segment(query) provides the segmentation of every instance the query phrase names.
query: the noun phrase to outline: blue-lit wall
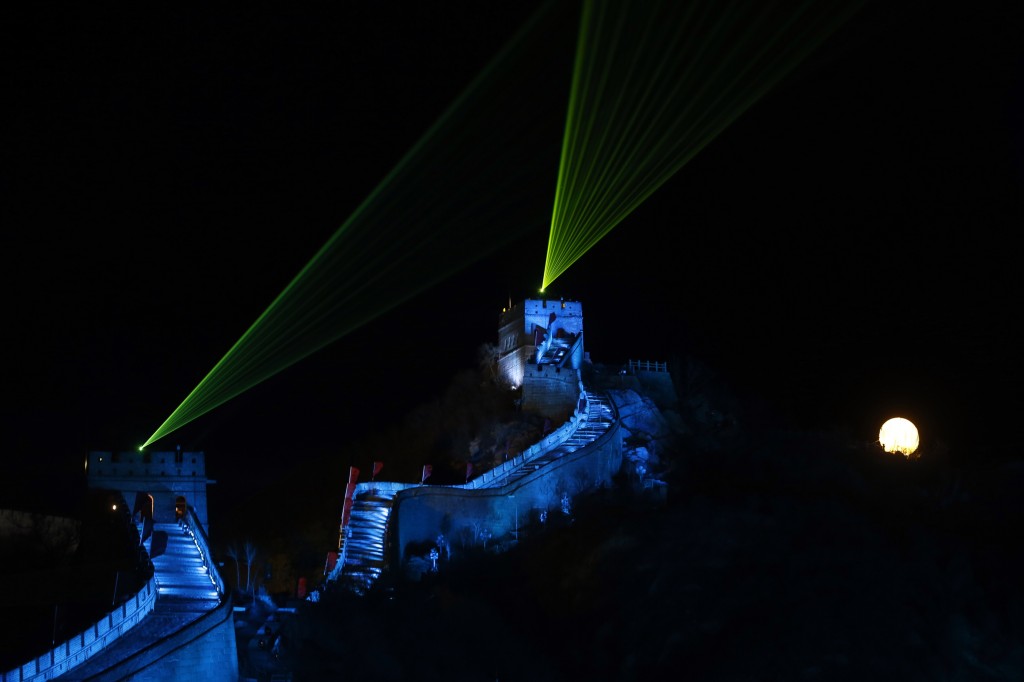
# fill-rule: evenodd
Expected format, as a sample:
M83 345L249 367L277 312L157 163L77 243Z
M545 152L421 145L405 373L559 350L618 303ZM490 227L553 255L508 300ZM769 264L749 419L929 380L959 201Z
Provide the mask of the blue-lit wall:
M498 348L498 359L499 373L507 384L514 387L523 385L526 368L533 360L537 348L535 334L538 329L544 330L553 336L560 330L575 336L582 334L583 324L582 306L580 302L542 299L527 299L522 302L504 310L499 319ZM568 363L575 369L579 369L584 353L581 344L577 353Z
M102 488L120 491L129 505L133 504L137 492L147 493L154 496L154 522L173 522L175 518L175 502L178 497L184 497L188 505L196 514L204 528L209 529L207 506L207 483L204 452L188 451L121 452L91 451L88 455L86 467L88 485L93 488Z
M498 368L499 374L507 385L516 389L522 385L525 366L533 354L535 347L532 342L532 332L525 328L523 304L517 304L511 308L503 310L499 319L498 342Z
M551 418L556 424L564 421L577 405L579 398L579 384L580 376L578 371L568 368L560 368L553 365L531 365L525 367L523 382L523 409Z
M546 329L553 334L561 329L570 334L576 335L582 332L583 328L582 306L580 302L574 301L560 301L544 299L527 299L522 303L524 327L527 332L531 332L536 326ZM552 313L556 318L551 321Z
M563 494L567 494L570 502L587 493L602 487L611 487L613 478L622 465L621 434L617 424L588 446L548 464L513 485L497 489L467 490L459 487L425 486L403 490L396 495L389 531L392 548L392 560L400 566L409 558L409 552L423 543L434 542L439 534L444 534L451 545L453 557L468 545L481 545L480 532L486 531L492 543L506 541L513 537L517 522L520 528L539 521L542 511L550 517L561 512Z
M155 641L147 648L90 679L105 680L132 680L138 682L177 682L185 679L191 682L238 682L239 677L233 608L230 600L226 599L219 607L201 616L168 637ZM127 637L139 634L129 632Z
M112 611L90 627L61 643L51 651L27 662L15 670L0 674L0 682L40 682L51 679L71 680L135 680L141 682L170 682L174 680L189 680L193 682L238 682L238 666L232 601L224 598L219 606L202 614L169 619L165 613L148 629L145 624L155 608L159 576L154 576L139 592L116 606ZM204 529L196 525L197 519L193 511L187 520L204 556L211 556ZM121 637L142 638L146 646L131 648L128 657L115 646ZM214 566L207 564L220 593L224 593L224 582Z

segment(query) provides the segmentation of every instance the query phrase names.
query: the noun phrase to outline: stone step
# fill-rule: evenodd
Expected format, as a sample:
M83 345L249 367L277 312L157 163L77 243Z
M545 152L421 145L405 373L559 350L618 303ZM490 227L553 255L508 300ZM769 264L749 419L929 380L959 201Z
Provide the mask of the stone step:
M154 523L153 535L162 534L166 541L159 555L152 559L158 591L156 610L162 612L208 611L220 603L221 598L209 569L203 562L203 556L191 533L176 523ZM152 537L146 541L148 548L152 550Z
M166 597L175 597L184 598L188 600L212 601L214 606L219 602L219 595L215 587L208 587L208 589L202 589L198 587L176 586L166 586L160 585L158 588L158 601Z

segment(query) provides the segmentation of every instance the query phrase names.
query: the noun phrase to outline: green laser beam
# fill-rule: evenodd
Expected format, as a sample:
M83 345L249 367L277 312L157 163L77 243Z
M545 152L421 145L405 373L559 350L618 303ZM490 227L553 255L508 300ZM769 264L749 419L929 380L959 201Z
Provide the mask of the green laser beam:
M558 81L559 73L553 66L564 62L565 89L571 72L571 54L556 39L566 10L562 3L550 2L540 8L424 134L144 443L145 447L321 349L483 257L544 226L547 200L539 189L534 196L526 187L554 179L553 163L559 148L564 99L551 94L551 115L538 115L538 81Z
M583 2L552 210L542 284L542 291L584 255L733 122L757 102L859 10L863 2L685 2Z

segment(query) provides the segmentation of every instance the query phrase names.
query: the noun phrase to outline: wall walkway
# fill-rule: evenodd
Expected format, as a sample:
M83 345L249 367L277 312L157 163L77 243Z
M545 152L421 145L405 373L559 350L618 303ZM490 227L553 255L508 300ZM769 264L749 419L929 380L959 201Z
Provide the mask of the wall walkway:
M579 400L576 409L564 424L516 457L462 485L440 486L387 482L358 483L348 525L342 528L338 562L329 578L359 594L364 594L389 565L400 564L405 559L406 547L412 543L433 541L439 532L460 532L473 526L476 543L479 533L485 532L496 536L518 530L520 515L525 523L533 511L563 506L563 497L572 497L588 489L608 483L622 463L617 417L612 402L588 390L579 382Z
M0 682L39 682L43 680L57 680L61 682L133 680L180 680L237 682L238 674L232 610L229 600L225 599L223 581L209 560L209 550L205 532L191 513L188 523L157 523L146 545L154 566L154 576L144 589L121 605L97 624L51 651L0 677Z

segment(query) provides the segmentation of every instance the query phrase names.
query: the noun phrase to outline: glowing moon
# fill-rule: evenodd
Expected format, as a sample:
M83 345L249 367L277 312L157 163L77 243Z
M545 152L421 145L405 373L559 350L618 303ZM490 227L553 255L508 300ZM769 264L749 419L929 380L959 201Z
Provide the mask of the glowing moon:
M886 452L903 454L908 457L919 447L919 435L916 426L907 419L897 417L887 420L882 426L879 432L879 442Z

